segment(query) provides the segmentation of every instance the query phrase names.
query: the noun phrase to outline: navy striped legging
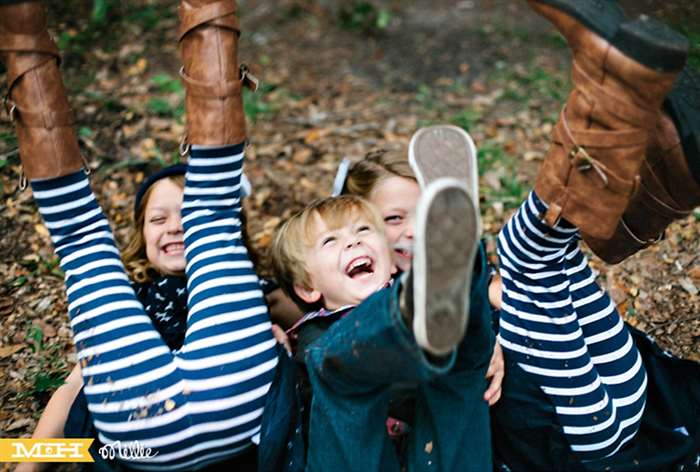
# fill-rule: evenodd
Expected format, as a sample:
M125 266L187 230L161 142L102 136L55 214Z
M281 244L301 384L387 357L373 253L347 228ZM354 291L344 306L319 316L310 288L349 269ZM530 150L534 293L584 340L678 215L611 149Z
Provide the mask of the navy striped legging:
M639 352L608 294L599 287L585 257L578 247L578 229L564 220L552 228L540 220L547 206L533 192L499 233L498 244L503 290L499 341L506 352L530 375L552 402L562 428L572 450L584 461L591 461L612 455L636 434L646 402L646 374Z
M189 470L232 457L252 446L251 439L259 432L263 407L278 361L268 313L256 275L241 238L239 190L243 158L243 145L212 148L192 147L182 207L188 292L188 321L182 349L171 353L137 300L123 267L107 221L97 203L83 172L57 178L32 182L33 191L65 273L70 318L85 385L85 394L101 441L106 444L139 442L143 447L152 448L152 458L126 461L130 467L147 470Z

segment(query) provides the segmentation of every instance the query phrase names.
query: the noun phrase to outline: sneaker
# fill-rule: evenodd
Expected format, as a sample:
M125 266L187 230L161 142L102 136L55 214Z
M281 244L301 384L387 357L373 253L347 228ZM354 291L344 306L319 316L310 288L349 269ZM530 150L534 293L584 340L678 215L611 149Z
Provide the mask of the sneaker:
M474 200L475 206L479 208L478 177L477 152L473 141L469 134L461 128L451 125L437 125L419 129L413 136L409 145L409 162L415 174L420 186L424 189L432 182L441 177L453 177L464 183Z
M452 351L463 338L468 322L471 278L480 238L479 214L473 199L464 183L454 178L438 178L424 189L417 207L414 236L414 253L412 266L404 292L410 299L405 301L404 306L412 307L414 335L419 346L434 355L445 355Z

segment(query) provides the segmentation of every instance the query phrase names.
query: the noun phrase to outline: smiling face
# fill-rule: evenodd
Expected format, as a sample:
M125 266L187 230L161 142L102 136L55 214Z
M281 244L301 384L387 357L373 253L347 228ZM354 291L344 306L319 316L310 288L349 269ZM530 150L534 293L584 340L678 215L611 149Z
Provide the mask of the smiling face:
M317 213L313 214L305 255L306 270L309 276L308 288L296 284L294 290L300 298L310 304L322 300L325 308L332 310L349 305L356 305L387 284L390 280L393 267L386 239L382 231L374 226L367 217L358 212L354 212L344 219L342 225L331 226Z
M183 199L183 190L169 178L165 178L153 184L144 212L144 220L143 233L146 249L146 257L156 270L166 275L182 274L185 269L183 230L180 211Z
M376 207L385 223L385 230L388 242L392 252L394 264L402 271L408 270L411 265L412 258L414 219L415 211L420 195L420 188L415 180L397 176L392 176L380 180L369 195L369 201Z

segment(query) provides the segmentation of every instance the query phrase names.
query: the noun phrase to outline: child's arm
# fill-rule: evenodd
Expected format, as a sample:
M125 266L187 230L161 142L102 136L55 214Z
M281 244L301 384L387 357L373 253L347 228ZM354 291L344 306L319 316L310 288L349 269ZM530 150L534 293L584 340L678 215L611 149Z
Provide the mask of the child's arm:
M501 397L501 388L505 370L504 365L504 359L501 347L496 337L494 349L487 373L485 378L490 379L489 387L484 394L484 400L488 402L490 406L494 405ZM492 279L489 285L488 292L489 301L493 308L500 310L501 306L502 285L500 275L495 274Z
M32 436L34 439L62 438L64 435L64 428L71 407L83 384L80 367L77 363L63 385L58 388L51 397L42 414ZM15 469L16 472L30 472L44 470L48 464L44 463L20 463Z
M504 366L504 359L501 347L497 339L496 339L492 356L485 378L490 380L489 386L484 394L484 400L491 406L495 404L500 399L502 391L502 383L505 369Z
M299 308L279 287L265 295L272 323L279 325L285 330L290 328L303 316L303 312Z

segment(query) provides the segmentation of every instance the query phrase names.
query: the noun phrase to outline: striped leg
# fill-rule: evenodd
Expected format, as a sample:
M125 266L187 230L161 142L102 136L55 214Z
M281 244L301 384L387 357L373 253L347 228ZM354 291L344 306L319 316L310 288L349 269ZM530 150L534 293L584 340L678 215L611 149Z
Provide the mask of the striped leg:
M259 431L263 406L277 360L267 312L250 262L240 240L238 193L242 147L215 163L197 167L198 155L194 152L183 206L189 294L189 317L185 343L180 352L171 353L136 299L123 268L108 224L91 193L87 179L82 173L32 183L39 208L50 232L65 272L70 316L86 386L85 391L100 439L106 443L138 441L158 454L150 459L129 461L129 466L147 470L187 470L235 455L250 446L252 437Z
M252 437L259 432L264 403L277 365L276 343L272 335L267 307L253 266L241 237L240 193L244 145L193 148L190 155L182 210L188 287L188 325L180 362L190 393L190 401L203 406L192 416L218 432L213 438L222 436L228 439L219 449L222 454L251 445ZM207 438L204 434L195 444Z
M635 435L645 407L647 378L640 354L633 342L632 338L608 293L601 289L595 280L595 275L589 266L588 260L576 244L566 257L565 266L571 282L570 293L591 359L603 383L608 390L621 420L617 434L608 440L612 444L618 444L618 448Z
M63 177L32 182L34 195L61 261L61 266L65 273L69 311L79 361L81 365L88 404L101 439L107 443L155 437L164 434L171 425L160 427L155 423L164 423L169 415L155 416L166 412L168 404L184 404L183 380L171 353L152 324L135 295L124 270L108 224L91 191L87 177L81 171ZM180 419L177 427L184 427L187 419Z
M610 300L595 283L593 276L577 246L578 230L565 222L554 228L547 227L539 218L546 208L533 192L499 234L498 249L504 288L499 338L503 347L539 385L552 402L572 449L584 460L595 460L612 454L636 433L645 399L645 373L639 362L639 355Z

